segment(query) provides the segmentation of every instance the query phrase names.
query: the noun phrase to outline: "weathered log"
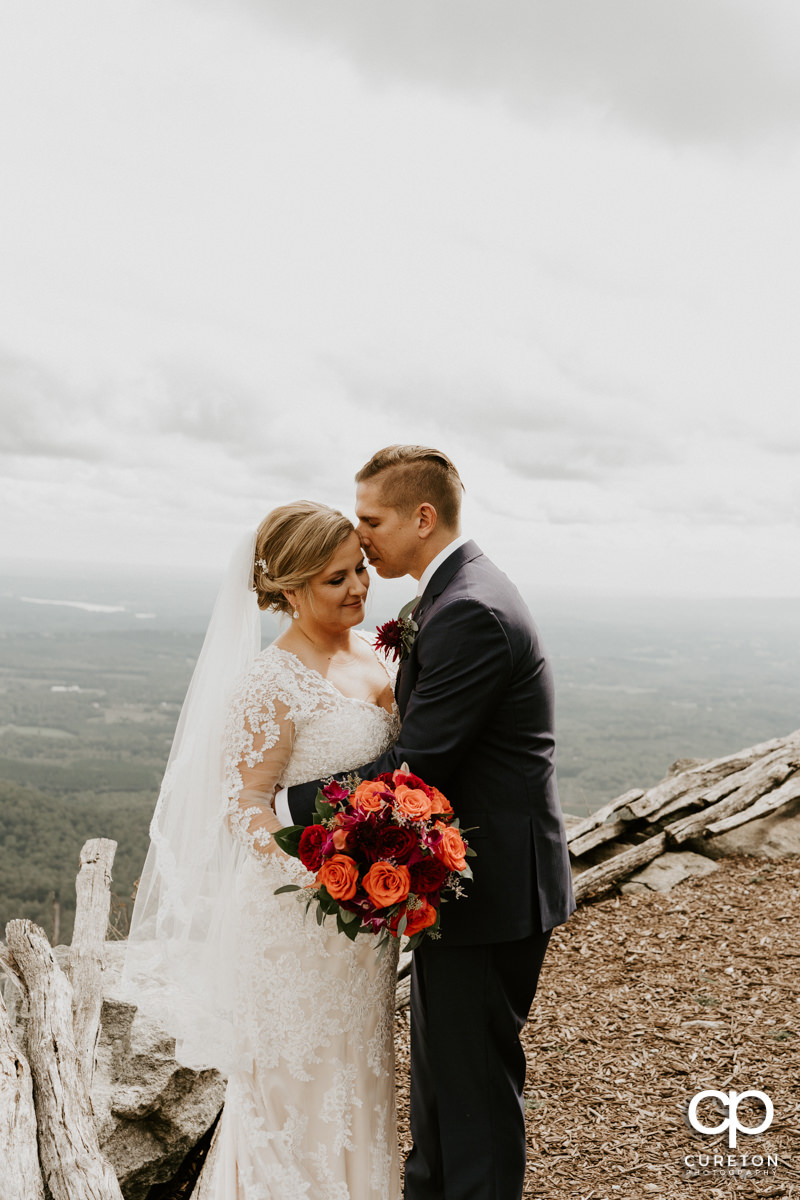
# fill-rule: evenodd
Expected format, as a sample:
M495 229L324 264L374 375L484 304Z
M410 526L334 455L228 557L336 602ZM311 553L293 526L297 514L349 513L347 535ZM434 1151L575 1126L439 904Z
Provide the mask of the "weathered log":
M45 1182L54 1200L123 1200L113 1169L101 1155L90 1102L81 1071L72 1028L72 990L68 980L58 966L44 932L28 920L14 920L6 926L7 942L22 975L28 995L27 1052L33 1079L40 1159Z
M702 792L739 771L743 770L771 753L785 748L790 738L776 738L736 753L713 760L674 776L669 777L645 792L640 799L635 800L619 812L622 819L637 819L643 817L655 818L661 809L679 796L692 791Z
M730 791L715 803L700 812L678 820L667 826L666 831L672 844L679 845L690 838L702 834L707 826L744 809L764 794L783 782L795 769L797 763L769 756L769 760L754 765L745 771L739 772L730 778L739 781L741 785ZM722 782L709 792L708 796L714 798L724 791Z
M15 1044L2 994L0 994L0 1200L44 1200L44 1189L38 1155L36 1117L34 1106L31 1073L28 1063Z
M87 1093L91 1095L97 1041L99 1036L102 1001L102 975L104 967L104 947L109 919L111 871L117 843L107 839L93 839L86 842L81 851L79 872L76 883L76 912L70 954L69 974L73 992L73 1024L75 1044Z
M620 852L605 862L592 867L578 875L573 884L576 901L586 900L606 890L639 867L643 866L662 853L666 845L666 834L662 832L657 834L638 845Z
M719 834L775 811L800 796L800 772L795 772L780 786L762 796L746 809L715 821L705 827L703 832L707 836Z
M572 843L579 840L602 825L620 809L631 804L644 795L643 789L630 789L578 822L567 830L567 841L572 851ZM577 854L584 852L580 850Z
M588 851L603 843L618 837L627 831L628 823L618 820L605 823L577 838L568 843L570 855L574 858L579 858Z

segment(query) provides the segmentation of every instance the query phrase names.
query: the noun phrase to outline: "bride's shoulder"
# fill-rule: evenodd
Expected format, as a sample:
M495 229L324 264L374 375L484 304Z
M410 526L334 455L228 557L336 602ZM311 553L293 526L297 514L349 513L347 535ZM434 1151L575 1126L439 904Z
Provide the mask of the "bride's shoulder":
M293 656L272 643L257 655L247 673L242 679L238 690L240 694L251 694L267 691L292 692L296 689L298 676L297 661Z
M362 645L362 652L366 661L379 664L388 677L390 682L394 685L398 668L398 664L389 661L375 648L375 636L364 630L353 630Z

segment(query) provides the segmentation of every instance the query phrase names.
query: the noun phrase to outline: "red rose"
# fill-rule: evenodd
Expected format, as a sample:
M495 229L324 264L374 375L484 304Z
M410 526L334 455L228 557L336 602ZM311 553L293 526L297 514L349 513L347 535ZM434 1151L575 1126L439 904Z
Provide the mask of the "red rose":
M323 861L323 848L328 838L328 833L321 824L315 824L305 828L299 840L298 856L303 865L310 871L317 872Z
M399 936L397 932L401 918L405 915L407 922L403 935L410 938L422 929L429 928L435 924L437 916L437 909L424 898L420 898L419 907L409 909L407 905L398 911L390 920L390 928L395 936Z
M410 866L411 891L418 895L427 895L438 891L444 883L447 873L447 869L439 859L432 857L427 857Z
M430 796L434 790L417 776L410 772L397 769L392 774L392 779L394 786L403 785L413 789L417 789L423 791L426 795Z
M437 909L423 898L421 905L417 908L408 911L407 915L408 919L404 934L409 938L421 930L428 928L435 924L437 916Z
M406 827L390 825L381 830L377 842L377 847L380 859L391 859L400 864L406 863L418 844L417 838L411 830Z

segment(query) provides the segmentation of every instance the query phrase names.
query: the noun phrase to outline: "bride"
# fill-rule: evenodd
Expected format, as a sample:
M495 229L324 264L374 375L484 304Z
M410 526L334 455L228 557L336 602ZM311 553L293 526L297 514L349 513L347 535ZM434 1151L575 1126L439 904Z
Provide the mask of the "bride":
M362 620L369 581L358 537L345 516L323 505L301 501L273 510L235 555L214 611L183 709L151 827L151 845L136 898L125 970L127 991L177 1039L177 1057L188 1066L215 1066L228 1074L224 1111L197 1192L205 1200L398 1200L400 1194L394 1094L393 1025L396 952L377 959L374 935L359 934L354 943L305 913L295 894L274 894L282 884L311 882L312 875L278 848L271 835L281 825L271 807L276 788L349 770L380 755L397 737L399 720L387 671L355 628ZM259 654L258 608L292 615L286 632Z

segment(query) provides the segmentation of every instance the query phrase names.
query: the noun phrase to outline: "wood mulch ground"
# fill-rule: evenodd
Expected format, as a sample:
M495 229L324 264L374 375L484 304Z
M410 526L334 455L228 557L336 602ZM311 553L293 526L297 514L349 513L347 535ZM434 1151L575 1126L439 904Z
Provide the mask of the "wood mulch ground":
M523 1035L529 1066L526 1090L529 1166L524 1196L546 1200L669 1200L800 1195L800 860L772 862L741 856L722 860L714 873L685 882L666 894L618 895L583 907L552 937L532 1013ZM742 1092L755 1088L766 1093L774 1105L774 1122L762 1135L739 1136L736 1150L729 1152L726 1135L704 1136L692 1130L683 1116L693 1095L705 1089ZM396 1030L401 1144L408 1150L408 1011L398 1013ZM778 1157L778 1165L749 1177L713 1171L713 1157L727 1154ZM755 1101L743 1101L738 1114L745 1125L756 1126L763 1120L764 1108ZM711 1163L699 1177L688 1177L683 1156L711 1155ZM706 1099L697 1113L704 1124L716 1126L723 1118Z

